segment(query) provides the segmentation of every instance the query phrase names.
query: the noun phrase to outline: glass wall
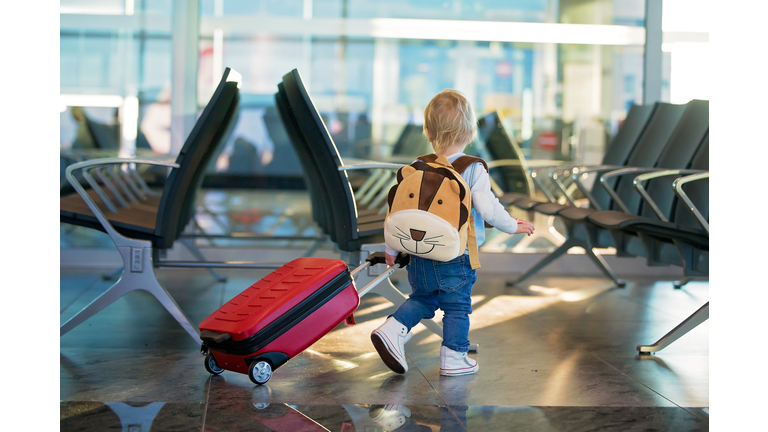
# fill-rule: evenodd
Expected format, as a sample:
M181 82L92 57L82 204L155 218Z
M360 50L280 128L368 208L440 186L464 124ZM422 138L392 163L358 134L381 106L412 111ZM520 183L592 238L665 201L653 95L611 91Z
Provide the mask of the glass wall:
M118 149L122 140L121 125L126 101L138 101L138 118L130 122L137 125L135 147L163 154L170 150L170 96L172 41L171 24L172 0L61 0L60 41L61 131L60 150L87 148Z
M275 120L272 96L283 74L298 67L343 157L386 159L408 124L421 124L423 108L434 95L445 88L458 88L468 96L479 115L497 110L528 158L598 162L631 104L642 102L644 25L644 0L589 1L392 1L384 2L357 0L289 1L202 0L200 24L201 60L199 95L211 95L216 73L228 65L243 74L243 92L248 94L240 122L217 165L218 172L295 173L299 166L292 157L287 137L269 124ZM582 29L564 28L553 24L581 24ZM591 39L580 36L592 31Z
M273 104L276 86L286 72L298 68L343 157L386 159L408 124L421 125L423 108L434 94L445 88L456 88L467 94L479 116L496 110L528 158L598 162L631 104L642 102L644 25L644 0L532 0L511 2L498 0L397 0L384 2L369 0L200 0L199 7L197 98L200 108L206 104L224 67L231 67L243 75L240 119L211 173L300 178L299 166ZM139 114L136 147L163 153L170 152L170 91L172 56L172 0L61 0L61 149L92 146L83 130L84 118L109 128L120 144L121 110L132 96L138 100Z

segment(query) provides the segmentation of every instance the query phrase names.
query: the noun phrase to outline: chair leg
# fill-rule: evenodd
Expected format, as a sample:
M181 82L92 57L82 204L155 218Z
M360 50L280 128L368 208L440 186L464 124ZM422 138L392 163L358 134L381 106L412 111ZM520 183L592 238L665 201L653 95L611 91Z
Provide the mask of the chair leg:
M152 294L195 341L197 344L202 344L197 327L193 325L185 315L171 295L167 291L157 280L153 278L153 281L143 286L142 288Z
M541 260L514 281L507 282L506 285L510 287L520 283L536 273L543 268L567 252L571 248L575 246L581 246L580 242L577 242L571 239L568 239L555 250Z
M613 280L615 284L619 287L625 287L627 283L623 280L618 278L604 259L590 247L584 247L586 253L603 273L609 278Z
M199 345L201 342L197 328L193 326L167 291L160 284L155 277L152 261L152 247L143 247L143 259L139 263L140 271L125 271L118 281L88 305L60 326L60 336L64 335L83 322L131 291L138 290L145 290L152 294ZM118 250L122 256L124 264L127 269L132 269L132 251L136 253L138 248L119 246Z
M122 267L111 273L105 274L102 275L102 280L108 281L109 280L115 280L119 278L122 274L124 270L124 268Z
M194 243L194 240L190 238L180 238L179 240L192 254L196 259L202 262L208 261L197 247ZM225 282L228 280L226 276L219 275L213 268L208 268L209 273L219 282Z
M156 416L165 404L165 402L154 402L142 407L134 407L121 402L110 402L106 405L117 415L121 422L124 431L149 431Z
M708 281L709 279L707 275L707 277L691 276L685 276L682 280L678 281L675 281L673 284L675 289L680 289L684 286L693 281Z
M127 284L123 277L114 284L89 304L73 316L60 326L60 336L62 336L80 324L117 300L127 293L135 289Z
M709 301L707 303L655 343L651 345L637 345L637 349L641 355L660 351L708 319L709 315Z
M512 252L521 252L536 240L542 238L546 240L553 245L558 246L562 245L567 240L563 236L554 229L554 216L545 216L547 228L536 229L533 235L524 237L512 248ZM534 218L535 226L540 227L545 224L539 221L544 216L539 213L535 213Z

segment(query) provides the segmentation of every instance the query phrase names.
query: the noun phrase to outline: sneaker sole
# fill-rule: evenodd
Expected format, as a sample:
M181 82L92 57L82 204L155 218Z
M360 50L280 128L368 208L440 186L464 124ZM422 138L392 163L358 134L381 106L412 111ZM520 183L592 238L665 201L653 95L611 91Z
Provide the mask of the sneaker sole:
M392 353L390 352L388 347L381 337L374 333L371 336L371 340L380 357L385 364L393 371L399 374L403 374L406 372L404 367L402 365Z
M453 372L454 371L449 372L442 369L440 371L440 375L443 376L456 376L467 375L476 373L479 369L479 365L476 365L475 367L464 370Z

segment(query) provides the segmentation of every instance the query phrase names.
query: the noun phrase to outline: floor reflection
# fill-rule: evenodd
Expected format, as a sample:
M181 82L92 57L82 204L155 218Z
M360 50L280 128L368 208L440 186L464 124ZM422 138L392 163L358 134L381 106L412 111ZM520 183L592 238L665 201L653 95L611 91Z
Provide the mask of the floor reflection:
M60 402L60 431L122 430L128 432L202 430L213 432L234 431L279 431L302 432L329 431L352 432L401 432L526 431L663 430L686 431L708 431L708 409L668 407L570 407L566 406L528 407L493 406L370 404L309 404L269 403L238 400L211 403L207 408L202 404L106 402Z

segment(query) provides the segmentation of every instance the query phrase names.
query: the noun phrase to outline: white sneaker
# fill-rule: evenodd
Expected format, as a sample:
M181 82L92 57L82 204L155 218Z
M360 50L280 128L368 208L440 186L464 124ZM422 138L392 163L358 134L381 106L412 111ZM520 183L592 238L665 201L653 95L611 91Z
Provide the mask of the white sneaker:
M406 421L406 418L411 418L411 412L405 405L372 405L369 410L369 416L374 422L388 431L393 431L404 425Z
M384 363L394 372L402 374L408 371L405 353L404 346L413 336L413 332L407 332L407 328L393 317L389 317L384 324L374 330L371 335L372 342Z
M445 346L441 346L440 355L440 375L445 376L455 376L473 374L479 370L479 366L476 361L468 357L466 352L457 352Z

